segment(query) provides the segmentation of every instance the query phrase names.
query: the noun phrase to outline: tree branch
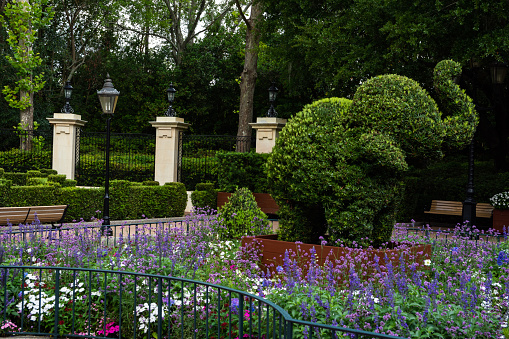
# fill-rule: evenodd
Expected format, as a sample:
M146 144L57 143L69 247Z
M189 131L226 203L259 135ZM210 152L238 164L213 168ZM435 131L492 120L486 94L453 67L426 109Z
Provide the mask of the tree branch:
M242 19L246 24L249 31L250 30L252 29L252 25L251 23L246 17L243 10L242 9L239 0L235 0L235 3ZM246 10L251 5L253 4L251 3L246 6Z

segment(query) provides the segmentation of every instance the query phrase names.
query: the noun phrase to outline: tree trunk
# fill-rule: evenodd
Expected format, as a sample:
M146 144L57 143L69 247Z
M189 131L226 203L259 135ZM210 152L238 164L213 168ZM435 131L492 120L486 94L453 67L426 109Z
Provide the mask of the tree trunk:
M244 69L241 75L240 92L240 96L239 119L237 137L237 152L249 152L252 129L249 123L253 122L253 104L257 73L258 50L260 41L260 37L259 32L256 26L258 20L262 19L262 9L260 4L256 3L251 8L251 14L248 20L249 24L247 26Z
M32 148L32 140L34 124L33 123L33 100L34 96L33 92L20 91L20 99L28 95L29 97L29 107L20 110L20 117L21 129L25 131L20 136L20 149L24 151L30 151ZM32 51L32 45L28 44L24 40L20 40L19 43L21 47L27 50L26 56ZM30 23L26 23L28 31L32 29ZM28 0L18 0L22 3L28 3ZM30 81L33 81L32 77L30 77ZM25 61L28 62L28 60Z
M23 131L19 131L20 135L19 134L20 140L20 149L24 151L28 151L32 150L32 142L34 125L33 122L33 111L34 113L33 102L34 95L31 91L29 94L30 102L30 106L24 110L20 110L20 119L21 127ZM26 95L26 92L21 92L20 94L21 96Z

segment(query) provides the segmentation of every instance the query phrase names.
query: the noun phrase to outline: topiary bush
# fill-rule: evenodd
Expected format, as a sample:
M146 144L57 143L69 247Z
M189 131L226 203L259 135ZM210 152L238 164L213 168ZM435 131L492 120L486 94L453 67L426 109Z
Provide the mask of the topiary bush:
M258 207L254 197L248 188L240 188L230 196L228 202L219 209L218 215L218 219L224 228L220 229L221 234L220 235L225 238L239 238L243 236L250 236L263 234L267 234L271 231L269 226L269 222L265 213Z
M328 232L331 241L341 241L347 245L357 243L366 246L372 242L375 247L389 241L404 191L403 176L410 164L425 164L442 156L442 147L444 140L448 140L449 146L462 147L471 140L478 120L472 103L452 81L451 74L457 70L457 63L446 61L436 66L442 71L435 73L435 86L442 96L447 96L454 104L449 105L448 115L444 120L435 102L418 83L408 78L396 75L383 75L365 81L357 90L352 100L335 98L320 100L306 107L286 124L267 162L268 178L271 193L280 207L280 237L285 240L318 243L318 237ZM453 133L462 133L462 137L453 137Z
M191 193L191 197L192 205L196 208L209 208L216 209L217 203L217 191L219 190L214 189L214 183L197 183L196 186L196 190Z

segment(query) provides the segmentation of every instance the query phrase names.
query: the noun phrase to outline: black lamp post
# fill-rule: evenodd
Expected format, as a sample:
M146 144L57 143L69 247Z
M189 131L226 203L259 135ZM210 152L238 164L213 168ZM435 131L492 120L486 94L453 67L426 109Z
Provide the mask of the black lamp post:
M62 113L67 113L71 114L75 112L74 111L72 107L70 106L69 102L71 98L73 88L70 83L70 81L66 81L64 88L64 94L66 101L66 102L63 108L62 109Z
M101 234L109 236L113 234L110 224L109 207L109 183L110 161L110 122L115 110L118 98L120 92L115 89L108 74L107 73L107 78L104 83L103 88L97 92L103 112L106 116L106 162L105 185L104 207L103 216L103 222L101 228Z
M468 221L468 225L472 225L475 223L476 213L476 202L474 198L474 141L473 137L470 144L469 153L468 178L466 193L466 198L463 204L462 216L464 222ZM494 101L497 102L499 94L499 88L504 82L507 71L507 64L496 63L490 66L490 70L492 83L494 87ZM492 110L494 107L481 107L477 105L476 90L476 85L475 80L478 67L477 63L472 62L471 66L473 67L473 89L474 93L473 100L477 111L483 111Z
M165 116L170 117L174 117L176 116L176 112L173 108L172 105L175 98L176 89L174 88L172 82L167 90L167 94L168 100L170 104L165 114Z
M267 113L267 116L270 117L277 117L277 113L273 105L277 97L278 89L277 87L276 87L274 82L272 82L272 84L268 90L269 94L269 97L270 107Z

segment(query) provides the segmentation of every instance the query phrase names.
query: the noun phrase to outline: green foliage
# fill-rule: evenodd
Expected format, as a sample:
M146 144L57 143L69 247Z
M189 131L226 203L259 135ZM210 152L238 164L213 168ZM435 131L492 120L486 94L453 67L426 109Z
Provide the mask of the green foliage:
M392 74L379 76L369 79L358 88L354 96L352 106L348 113L349 118L353 121L353 126L362 126L367 130L378 131L392 138L404 151L407 158L432 159L441 157L441 145L444 134L441 121L441 115L435 102L416 81L402 76Z
M19 173L5 172L4 175L4 177L8 180L12 181L13 185L19 186L23 186L26 185L27 179L27 173Z
M0 168L0 179L4 178L4 176L5 172L3 168Z
M202 191L213 190L214 188L214 183L197 183L196 186L196 191Z
M48 176L46 175L44 175L41 171L35 170L31 170L27 171L27 179L32 178L43 178Z
M349 145L344 143L338 130L345 131L343 125L344 115L350 106L351 101L346 99L331 98L321 100L307 106L286 124L281 132L274 148L267 161L267 172L271 195L276 201L280 207L280 237L285 240L294 241L312 242L325 233L326 229L325 223L316 222L312 219L324 219L323 212L323 201L331 194L339 174L334 173L335 167L329 164L342 163L353 151ZM323 213L315 213L321 209ZM342 176L349 175L346 171Z
M45 168L41 168L43 169L38 170L46 176L52 175L56 175L58 174L57 170Z
M39 74L34 74L37 68L41 65L42 61L41 57L33 51L33 46L37 37L37 30L40 28L49 24L54 14L51 7L46 7L46 12L43 11L43 6L47 5L47 0L36 0L32 1L17 1L7 4L4 9L4 14L0 16L0 22L7 29L8 37L7 41L10 47L13 51L13 55L6 55L7 60L15 70L19 79L14 87L9 86L5 86L2 91L6 100L11 107L23 110L31 106L30 97L30 93L38 92L44 87L43 73ZM21 92L23 96L18 98Z
M424 169L420 168L411 168L404 179L405 189L404 200L398 209L398 220L408 222L412 219L419 221L428 221L429 216L423 213L425 206L429 209L432 200L464 201L466 196L465 188L467 184L468 175L468 156L446 156L440 161L431 165ZM475 186L475 200L480 203L490 203L490 199L493 195L509 189L509 172L497 173L494 167L493 161L480 160L475 162L474 180ZM491 220L477 217L476 226L491 226ZM460 218L444 218L444 222L448 220L452 223L461 222Z
M32 151L25 151L18 149L11 149L11 150L0 152L0 162L5 170L11 172L20 172L26 170L25 166L28 164L34 169L39 169L51 167L52 155L50 150Z
M305 107L285 126L267 162L268 176L272 194L281 209L280 233L284 240L318 243L318 237L327 231L332 241L340 240L348 246L355 242L366 247L372 242L375 247L389 241L400 205L404 198L402 176L408 169L408 162L428 161L442 156L441 146L445 137L454 138L454 133L460 130L463 134L452 147L464 146L472 137L478 119L468 100L461 91L448 90L450 101L458 103L464 100L464 106L454 111L443 121L435 103L418 83L408 78L396 75L384 75L367 80L357 89L352 102L345 99L324 99ZM458 87L449 80L450 74L443 70L458 68L454 61L439 65L436 82Z
M221 236L227 238L238 238L244 236L248 236L266 234L269 232L269 223L267 217L258 206L252 193L246 188L240 188L230 196L228 202L219 209L218 218L224 227Z
M218 163L218 181L219 191L233 193L239 187L246 187L251 191L257 193L268 193L267 176L265 164L268 158L268 154L262 154L251 152L242 153L238 152L218 152L216 156Z
M56 182L61 184L62 185L63 185L66 179L66 175L64 174L50 174L47 176L47 180L50 182Z
M26 184L27 186L31 186L46 185L48 182L47 178L39 177L29 177Z
M75 180L69 179L65 179L63 183L61 184L63 188L64 187L75 187L77 185L77 181Z
M196 190L191 193L191 199L193 207L198 208L204 208L208 207L216 210L217 204L217 194L218 190L214 189L214 183L197 183L196 186Z
M148 180L145 181L144 180L142 184L145 186L158 186L160 185L158 181Z
M438 95L437 100L442 110L446 115L443 122L446 136L443 143L450 148L456 148L469 142L475 132L479 119L476 113L474 105L471 98L460 87L453 83L453 78L458 77L461 73L461 68L459 64L451 60L443 60L436 65L434 73L434 86Z
M183 215L187 200L187 194L183 184L177 183L161 186L132 186L128 181L113 181L110 193L110 216L113 220L136 219L147 217L174 217ZM91 188L65 187L65 181L61 188L59 183L52 185L24 186L12 186L10 181L0 182L0 193L5 193L0 196L1 206L36 206L65 204L69 205L65 220L68 222L72 221L87 220L97 216L98 211L102 210L104 198L104 188ZM31 178L30 180L38 180L41 178ZM75 181L69 180L71 185Z

